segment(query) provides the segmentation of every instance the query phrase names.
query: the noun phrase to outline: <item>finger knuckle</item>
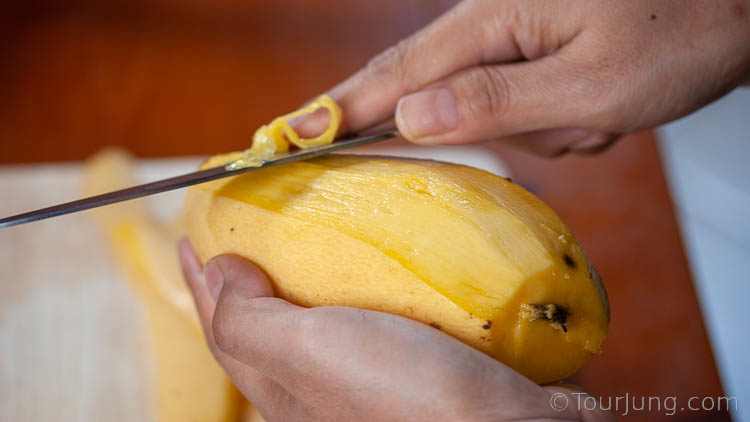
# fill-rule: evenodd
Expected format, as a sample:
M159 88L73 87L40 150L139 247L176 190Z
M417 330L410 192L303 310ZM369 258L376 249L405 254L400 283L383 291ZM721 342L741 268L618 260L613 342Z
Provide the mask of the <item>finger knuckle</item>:
M571 58L561 57L556 60L560 61L558 68L567 70L560 77L561 80L555 82L564 86L562 94L567 95L572 100L579 104L596 104L607 94L605 88L607 83L606 78L603 78L599 70L600 64L590 60L584 60L576 58Z
M510 83L502 71L497 68L481 67L469 72L466 77L461 79L458 86L459 98L466 98L465 111L469 118L476 120L485 119L489 117L494 118L499 118L506 114L510 106Z
M571 66L577 71L570 77L568 87L571 97L586 108L582 111L588 115L594 127L604 130L618 130L629 115L635 112L633 108L633 94L636 90L640 80L643 76L638 60L645 60L636 53L624 49L613 55L610 45L590 44L588 55L582 58Z
M416 89L412 75L412 64L414 60L414 49L412 39L405 39L371 59L366 66L367 74L374 79L395 81L403 88L409 90Z

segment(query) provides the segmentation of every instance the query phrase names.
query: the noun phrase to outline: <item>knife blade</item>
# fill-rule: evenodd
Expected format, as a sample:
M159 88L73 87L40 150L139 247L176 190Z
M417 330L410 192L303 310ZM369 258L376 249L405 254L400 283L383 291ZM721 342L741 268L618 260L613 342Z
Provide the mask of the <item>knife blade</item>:
M211 168L115 191L44 208L0 219L0 229L59 216L161 193L223 178L237 175L267 167L309 159L329 154L333 152L374 143L394 138L399 136L398 131L390 130L389 131L344 139L339 140L331 144L278 155L262 162L259 166L237 168L232 162L223 166Z

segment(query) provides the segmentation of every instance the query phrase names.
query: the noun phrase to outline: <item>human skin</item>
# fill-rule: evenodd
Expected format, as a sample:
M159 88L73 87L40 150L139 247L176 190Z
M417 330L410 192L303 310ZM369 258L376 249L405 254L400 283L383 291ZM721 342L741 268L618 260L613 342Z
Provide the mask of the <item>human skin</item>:
M541 387L488 356L469 347L440 331L418 322L394 315L346 307L304 308L274 297L271 285L263 271L239 256L223 255L212 259L203 268L188 241L180 243L180 256L185 277L194 297L207 342L212 352L240 390L269 421L523 421L611 421L611 415L576 404L586 402L582 392L563 386Z
M566 152L597 152L623 134L654 127L685 115L713 101L750 78L750 0L465 0L428 26L371 60L363 69L328 92L344 108L344 133L366 129L394 117L402 136L418 144L459 144L497 140L546 156L556 156ZM301 130L314 132L326 122L321 117L300 123Z
M345 118L342 132L362 131L394 118L403 137L418 144L459 144L497 140L546 156L602 151L622 135L677 119L724 95L750 76L750 0L466 0L414 35L371 60L363 69L328 92L342 107ZM503 365L436 330L405 318L343 307L301 308L275 297L263 272L237 256L219 256L203 267L186 241L181 244L182 267L197 304L209 347L235 383L269 420L383 421L610 420L609 414L571 407L559 412L549 403L555 393L564 393L571 404L580 402L581 395L564 387L539 387ZM295 123L302 132L317 132L327 122L323 114Z

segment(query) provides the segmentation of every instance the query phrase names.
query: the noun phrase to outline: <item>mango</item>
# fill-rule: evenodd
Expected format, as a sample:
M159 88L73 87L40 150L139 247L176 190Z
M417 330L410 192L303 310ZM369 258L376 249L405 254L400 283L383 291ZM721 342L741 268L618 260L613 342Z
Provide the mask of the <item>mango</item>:
M162 422L235 422L246 405L222 369L215 361L205 342L192 298L183 280L177 259L176 246L180 230L180 222L162 223L150 214L142 201L132 201L95 210L92 215L111 244L114 256L127 275L129 284L144 307L151 346L148 354L154 373L144 377L144 387L150 390L154 396L152 413L154 420ZM107 150L92 158L87 165L84 192L90 195L117 189L136 184L129 155L119 150Z
M301 306L349 306L396 314L428 324L493 357L536 382L549 383L568 377L582 367L591 356L600 352L608 330L609 308L604 287L575 238L553 211L539 199L511 181L474 168L422 160L336 155L275 167L271 167L193 187L188 191L185 208L185 224L191 241L202 260L224 253L236 253L258 264L270 277L278 296ZM237 154L210 159L203 168L225 164Z

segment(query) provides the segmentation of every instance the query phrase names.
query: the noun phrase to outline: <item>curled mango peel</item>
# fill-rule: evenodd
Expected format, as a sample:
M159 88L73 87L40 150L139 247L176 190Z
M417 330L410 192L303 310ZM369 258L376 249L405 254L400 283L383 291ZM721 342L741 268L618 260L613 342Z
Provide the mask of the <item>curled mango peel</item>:
M340 126L342 118L342 110L331 97L325 95L318 98L301 109L275 119L270 123L259 128L254 135L251 148L245 151L240 159L231 164L231 168L238 168L262 165L263 161L272 158L275 154L287 152L292 144L301 149L305 149L329 144L333 142ZM290 121L298 117L314 113L321 109L326 109L329 113L329 124L322 134L313 138L302 138L291 125Z
M275 119L268 125L263 126L254 134L253 147L257 144L272 143L277 146L276 152L283 152L287 150L290 143L302 149L310 148L325 145L332 143L336 135L341 122L342 111L338 105L331 97L324 95L299 110ZM301 138L297 132L291 127L290 121L298 117L311 114L320 109L324 109L328 110L330 117L328 126L322 134L314 138Z

